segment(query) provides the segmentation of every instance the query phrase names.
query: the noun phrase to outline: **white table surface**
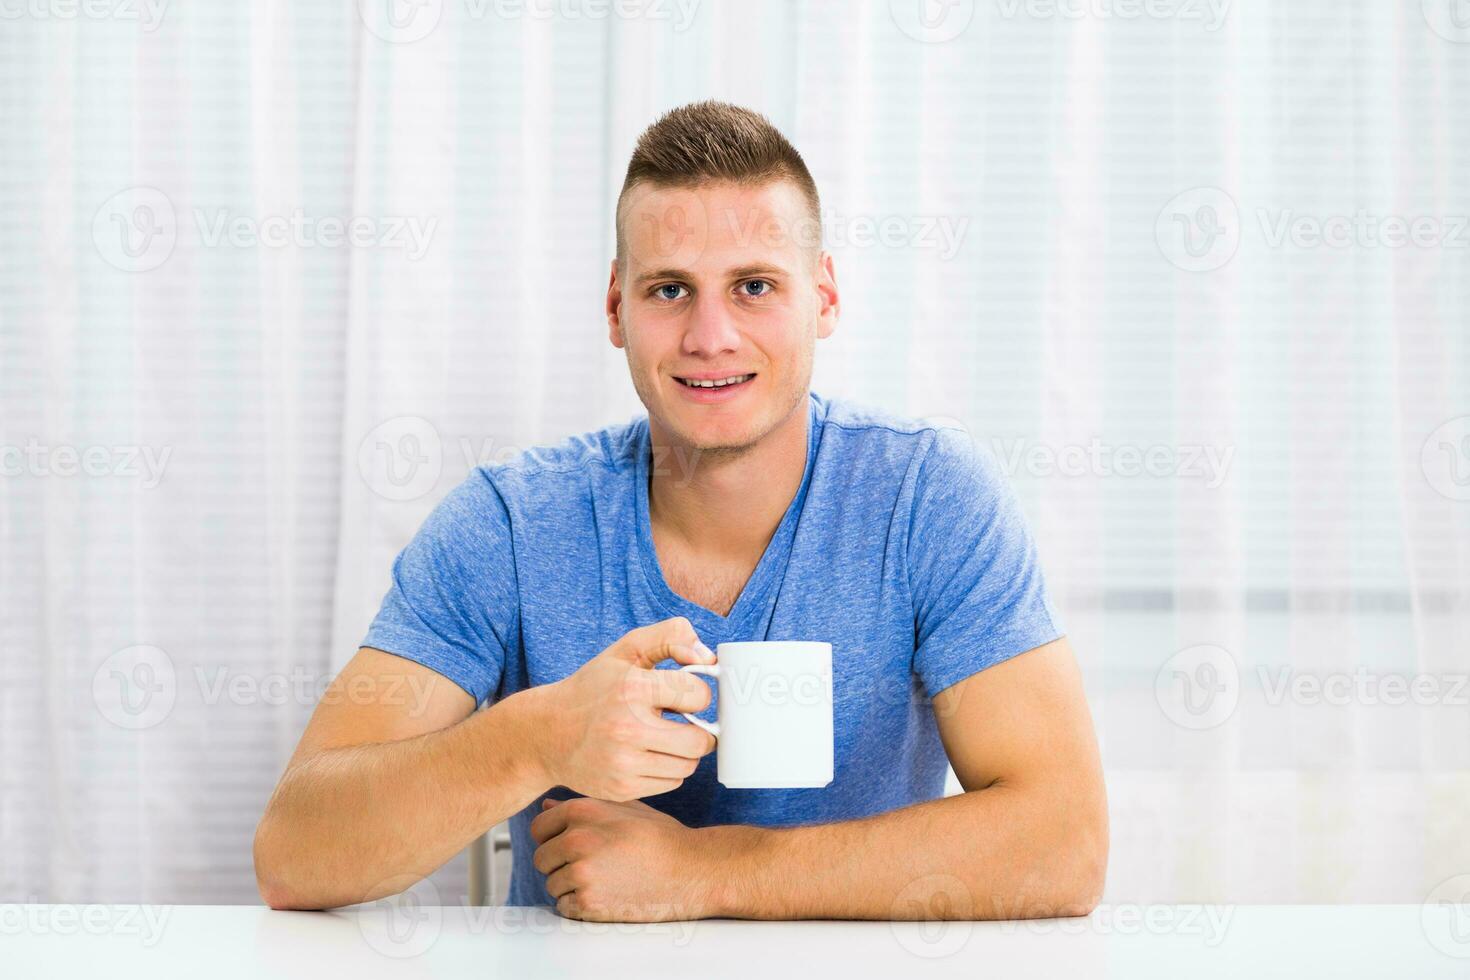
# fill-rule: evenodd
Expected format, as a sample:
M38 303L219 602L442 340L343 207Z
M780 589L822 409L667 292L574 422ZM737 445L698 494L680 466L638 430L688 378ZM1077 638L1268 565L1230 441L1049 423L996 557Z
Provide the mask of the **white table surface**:
M0 975L9 980L40 978L301 977L316 980L437 977L532 978L545 977L736 977L753 980L792 976L823 978L936 976L997 977L1239 978L1470 977L1470 908L1442 905L1330 906L1102 906L1087 918L998 922L752 922L721 920L635 925L591 924L561 918L549 909L436 907L407 908L382 904L331 913L277 912L258 907L12 905L0 907Z

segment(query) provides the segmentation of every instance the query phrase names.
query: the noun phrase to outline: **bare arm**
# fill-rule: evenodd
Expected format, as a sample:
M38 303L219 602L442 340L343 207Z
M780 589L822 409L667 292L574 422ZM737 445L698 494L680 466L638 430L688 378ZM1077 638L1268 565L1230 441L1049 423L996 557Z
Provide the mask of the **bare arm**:
M549 785L527 738L536 696L534 689L511 697L476 715L471 696L448 679L419 664L379 650L362 647L324 695L267 808L256 834L255 861L262 896L272 908L323 908L363 902L400 891L437 868L482 832L530 803Z
M260 894L272 908L326 908L368 901L401 891L436 869L477 836L517 812L553 786L564 785L593 798L624 801L677 788L714 744L707 732L662 718L661 709L697 711L709 704L709 687L687 673L652 670L659 661L710 662L687 620L679 618L632 631L563 680L516 693L476 714L472 697L448 679L415 662L372 648L361 648L323 696L257 828L254 851Z
M1108 856L1108 822L1104 782L1092 722L1070 645L1061 638L967 678L940 693L933 701L942 739L965 793L860 820L784 829L737 826L709 828L711 843L724 857L714 914L748 918L985 919L1088 914L1100 898Z

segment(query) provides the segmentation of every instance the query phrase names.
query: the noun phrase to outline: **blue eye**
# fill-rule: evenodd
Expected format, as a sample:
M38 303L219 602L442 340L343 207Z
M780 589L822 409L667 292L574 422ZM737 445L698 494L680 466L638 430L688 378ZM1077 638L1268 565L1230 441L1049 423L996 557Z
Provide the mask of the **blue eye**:
M677 292L686 288L679 284L668 283L655 288L655 293L659 298L670 301L676 300L682 298ZM670 290L675 291L674 295L668 294Z
M741 285L746 291L747 295L753 298L765 295L774 287L768 282L764 280L751 280ZM754 292L749 291L749 287L761 287L758 291Z

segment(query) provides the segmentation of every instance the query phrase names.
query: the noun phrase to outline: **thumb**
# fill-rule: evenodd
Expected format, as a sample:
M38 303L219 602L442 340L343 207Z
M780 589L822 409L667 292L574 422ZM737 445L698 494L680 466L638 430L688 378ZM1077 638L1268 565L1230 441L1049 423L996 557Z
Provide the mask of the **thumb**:
M692 644L672 644L668 650L668 657L683 665L703 664L707 665L715 663L717 656L700 640L696 639Z
M700 639L687 619L678 617L631 631L616 645L620 656L638 666L650 668L667 659L672 659L683 665L715 663L715 655Z

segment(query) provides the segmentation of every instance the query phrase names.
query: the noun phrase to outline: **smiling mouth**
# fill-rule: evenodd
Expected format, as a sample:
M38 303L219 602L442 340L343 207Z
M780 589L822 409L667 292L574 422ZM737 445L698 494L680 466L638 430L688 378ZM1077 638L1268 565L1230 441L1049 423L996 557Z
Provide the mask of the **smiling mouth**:
M734 375L723 378L704 380L676 377L677 381L687 387L703 389L716 389L743 383L751 380L756 376L753 372L749 374Z

